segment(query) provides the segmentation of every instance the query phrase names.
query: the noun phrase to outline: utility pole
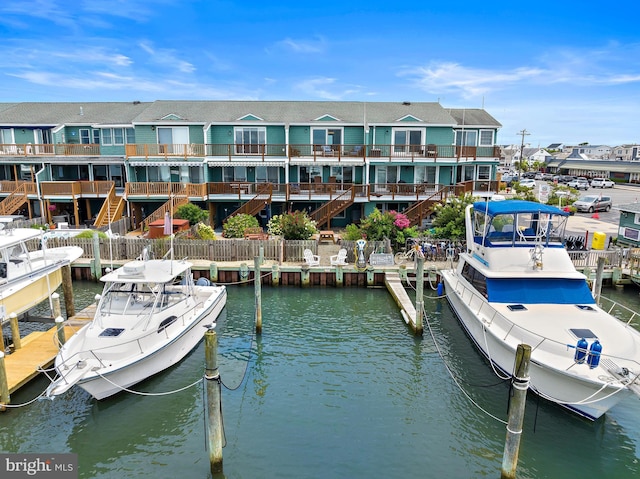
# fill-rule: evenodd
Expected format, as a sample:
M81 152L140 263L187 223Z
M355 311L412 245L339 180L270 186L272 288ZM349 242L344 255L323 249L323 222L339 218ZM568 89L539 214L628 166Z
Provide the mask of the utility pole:
M522 137L520 153L519 166L518 165L519 174L519 178L521 178L522 170L523 153L524 145L524 137L531 134L525 129L524 129L517 133Z

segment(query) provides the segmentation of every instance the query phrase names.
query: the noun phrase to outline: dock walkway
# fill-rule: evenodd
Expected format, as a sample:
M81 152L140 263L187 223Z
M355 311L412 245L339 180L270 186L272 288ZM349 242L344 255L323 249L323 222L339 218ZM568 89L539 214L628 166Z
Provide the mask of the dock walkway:
M4 358L9 394L13 393L40 374L42 369L51 367L58 352L56 326L46 331L39 331L31 333L21 340L23 346ZM92 310L95 311L95 305L91 305L77 315L70 318L65 323L65 338L70 338L81 327L93 317Z

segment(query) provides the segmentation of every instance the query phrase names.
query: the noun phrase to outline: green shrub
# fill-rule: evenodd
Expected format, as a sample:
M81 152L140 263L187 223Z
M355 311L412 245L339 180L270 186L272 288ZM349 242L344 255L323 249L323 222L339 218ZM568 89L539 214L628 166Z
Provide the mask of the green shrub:
M208 240L217 240L214 229L213 228L203 223L198 223L196 226L196 233L199 239Z
M306 211L295 211L293 212L280 215L273 225L273 230L279 229L284 239L291 240L308 240L313 234L317 233L315 221L308 217ZM268 230L271 234L271 229Z
M410 222L404 214L394 211L390 211L383 213L378 209L374 209L374 211L361 221L360 226L352 225L347 225L343 238L352 241L363 238L369 241L383 241L386 237L391 241L392 247L396 250L404 246L407 239L413 237L418 237L418 232L417 227L410 227Z
M223 235L227 238L243 238L245 229L250 228L255 228L260 226L258 220L253 216L243 213L241 214L235 215L227 219L223 226Z
M89 238L93 238L93 233L98 233L98 237L101 239L108 239L108 237L105 233L101 231L88 229L75 236L75 238L82 238L86 239Z
M464 240L466 228L465 225L465 210L467 205L473 203L474 197L470 194L466 194L452 199L445 204L437 204L435 208L436 215L433 221L434 231L434 236L438 238L447 238L453 240Z
M174 215L176 218L189 220L189 225L195 225L202 222L206 221L208 217L208 213L204 210L195 205L189 203L178 207Z

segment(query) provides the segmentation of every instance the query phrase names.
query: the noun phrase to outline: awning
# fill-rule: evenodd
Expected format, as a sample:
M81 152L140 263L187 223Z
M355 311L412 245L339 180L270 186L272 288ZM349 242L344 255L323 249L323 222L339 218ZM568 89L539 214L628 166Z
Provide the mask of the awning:
M206 165L213 167L233 167L237 166L250 167L257 167L261 166L270 167L282 167L286 166L286 162L282 160L272 161L238 161L235 160L231 161L206 161Z
M173 167L180 166L199 167L204 166L204 162L200 161L194 162L196 161L130 161L129 165L134 167L147 166L168 166Z

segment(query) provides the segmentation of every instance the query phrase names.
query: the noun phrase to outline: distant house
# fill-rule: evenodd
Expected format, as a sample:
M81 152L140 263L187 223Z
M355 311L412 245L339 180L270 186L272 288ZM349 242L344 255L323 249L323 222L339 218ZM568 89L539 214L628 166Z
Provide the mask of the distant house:
M621 246L640 247L640 202L636 202L629 204L617 206L614 208L620 210L619 226L617 244Z

